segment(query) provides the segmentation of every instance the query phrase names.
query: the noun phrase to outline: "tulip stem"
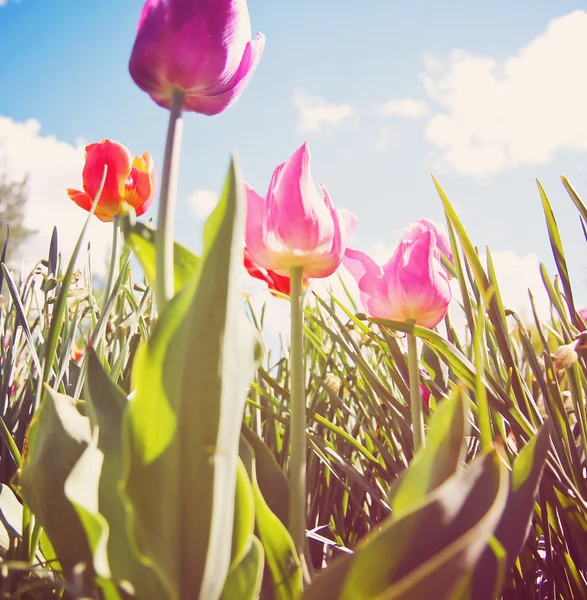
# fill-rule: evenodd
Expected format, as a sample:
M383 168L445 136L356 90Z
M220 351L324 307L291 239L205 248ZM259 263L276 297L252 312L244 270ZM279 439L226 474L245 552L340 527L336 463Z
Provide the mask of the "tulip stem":
M409 379L412 424L414 443L414 453L416 453L419 449L425 445L425 440L424 417L422 407L422 400L420 388L420 372L418 360L417 339L413 334L407 333L408 347L408 357Z
M306 534L306 404L303 345L303 292L302 287L303 267L290 267L291 333L290 370L290 442L291 446L290 471L289 530L299 557L303 556Z
M106 309L110 295L111 295L114 282L118 276L119 262L120 221L119 216L114 216L112 221L113 229L111 255L104 292L102 303L102 312Z
M174 231L179 164L183 126L182 113L185 95L182 91L175 89L172 95L161 185L158 214L156 241L156 273L155 292L158 309L161 313L174 294Z

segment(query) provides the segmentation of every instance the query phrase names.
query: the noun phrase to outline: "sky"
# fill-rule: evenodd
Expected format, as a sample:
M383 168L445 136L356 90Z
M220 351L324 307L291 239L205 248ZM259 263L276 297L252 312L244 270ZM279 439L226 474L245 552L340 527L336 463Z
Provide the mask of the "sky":
M540 261L555 275L535 178L540 179L552 204L561 230L578 305L587 304L587 256L578 216L559 179L562 173L587 198L587 3L567 0L498 0L489 2L414 0L410 1L366 0L359 6L349 0L248 1L252 29L266 34L266 50L245 92L234 106L214 118L186 113L176 223L178 240L196 251L200 248L202 224L223 185L231 150L237 153L245 179L262 195L266 190L273 170L307 140L311 149L314 178L328 187L335 206L353 211L360 218L351 244L386 262L407 222L423 218L442 220L443 212L430 175L436 175L476 245L491 248L506 305L529 317L526 288L533 289L542 311L548 310L538 270ZM30 265L46 254L53 225L57 226L64 255L72 250L86 215L65 194L66 187L80 188L84 145L108 138L124 143L135 156L148 150L161 170L168 115L134 84L127 70L142 0L83 2L75 0L0 0L0 168L10 177L30 177L26 222L38 232L21 251L23 265ZM94 268L104 271L110 240L110 227L96 221L90 232Z

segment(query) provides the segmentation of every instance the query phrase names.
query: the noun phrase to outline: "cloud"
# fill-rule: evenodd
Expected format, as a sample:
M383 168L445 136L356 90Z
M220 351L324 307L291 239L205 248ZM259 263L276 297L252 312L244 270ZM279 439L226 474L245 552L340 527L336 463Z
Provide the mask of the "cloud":
M17 3L21 1L19 0L0 0L0 8L5 6L11 1L15 3Z
M441 165L462 174L487 175L511 169L523 165L536 165L551 162L558 150L587 150L587 121L584 116L587 103L587 76L583 57L587 55L587 12L579 10L550 21L545 31L514 55L502 61L492 57L478 56L456 49L446 57L428 56L425 60L425 71L421 78L426 92L443 110L431 117L426 129L426 138L439 149Z
M203 220L208 217L216 206L219 198L216 192L208 190L195 190L188 198L187 200L190 213Z
M396 116L408 119L416 120L428 116L430 113L430 108L426 103L410 98L406 98L399 100L393 100L378 107L377 112L381 117Z
M19 247L18 258L27 272L41 259L47 257L53 227L57 225L59 245L64 261L68 261L88 214L75 205L66 194L66 187L81 188L81 175L84 163L84 149L82 145L75 147L52 136L41 135L41 124L33 118L21 123L0 115L0 168L8 179L17 181L28 175L28 199L25 212L25 226L38 232ZM92 250L92 267L96 274L105 274L111 237L110 226L93 218L84 247L90 242ZM78 260L78 265L83 267L85 252Z
M378 152L384 152L389 146L391 139L391 130L390 126L386 125L380 129L375 141L375 147Z
M357 113L356 110L352 105L345 103L338 104L329 102L321 97L308 95L306 91L302 89L296 89L292 97L292 102L294 106L298 111L298 123L297 132L300 134L319 133L325 131L331 131Z

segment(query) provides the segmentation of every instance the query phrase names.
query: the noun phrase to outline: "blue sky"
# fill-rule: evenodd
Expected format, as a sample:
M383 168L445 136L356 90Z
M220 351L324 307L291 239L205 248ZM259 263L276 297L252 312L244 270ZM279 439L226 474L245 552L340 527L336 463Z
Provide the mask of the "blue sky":
M176 235L185 244L197 250L206 200L222 186L231 149L237 150L246 180L264 194L274 167L285 159L306 139L311 146L315 179L327 184L335 204L360 216L354 244L385 259L406 222L425 217L442 219L441 206L429 176L432 170L455 205L474 242L497 254L498 272L516 309L523 300L526 285L539 286L538 259L552 265L535 177L541 180L554 206L563 235L579 302L587 303L587 264L578 217L558 178L563 172L586 197L587 153L587 15L584 2L533 0L484 2L415 0L410 2L332 0L285 2L250 0L252 31L262 31L267 39L265 53L245 93L233 107L215 118L186 114ZM59 226L65 250L72 245L81 219L63 189L81 185L81 147L107 137L125 144L135 155L149 150L160 170L168 115L132 83L127 67L142 2L138 0L83 2L76 0L0 0L0 152L10 173L29 172L31 180L30 222L40 232L22 253L28 261L45 248L52 224ZM109 227L96 224L92 231L92 244L105 255L110 236Z

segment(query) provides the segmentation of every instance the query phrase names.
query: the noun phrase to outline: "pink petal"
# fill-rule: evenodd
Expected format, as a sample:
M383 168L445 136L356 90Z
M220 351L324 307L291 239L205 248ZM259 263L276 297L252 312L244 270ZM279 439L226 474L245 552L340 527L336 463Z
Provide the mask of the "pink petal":
M420 325L432 328L440 322L446 313L452 296L448 278L438 258L435 234L431 229L421 235L414 243L402 241L394 254L397 259L394 265L393 281L389 289L391 302L395 312L406 320L411 319Z
M343 260L343 265L349 272L357 282L360 292L361 302L366 312L370 315L377 318L391 319L393 317L390 312L390 304L388 298L388 284L387 279L380 266L375 263L367 254L357 250L347 248Z
M311 177L310 152L305 142L282 167L276 177L272 180L267 199L271 210L267 228L276 234L293 254L311 254L327 253L332 247L334 232L333 218L329 209L320 195Z

